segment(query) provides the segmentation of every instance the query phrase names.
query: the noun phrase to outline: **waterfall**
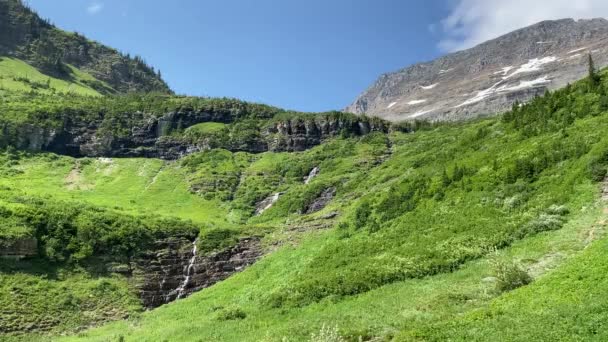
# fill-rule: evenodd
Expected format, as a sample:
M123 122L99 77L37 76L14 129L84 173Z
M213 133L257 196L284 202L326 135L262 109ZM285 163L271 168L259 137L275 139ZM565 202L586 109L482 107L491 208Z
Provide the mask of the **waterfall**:
M185 289L186 289L189 284L192 274L194 266L196 260L197 246L197 240L195 240L193 244L192 255L192 256L187 267L184 280L177 289L177 299L179 299L183 297Z
M272 195L272 196L268 197L261 202L257 204L255 215L260 215L264 212L269 209L278 201L280 197L283 193L279 192Z
M320 170L319 167L314 167L310 172L308 176L306 177L305 178L304 184L309 184L312 180L313 179L317 176Z

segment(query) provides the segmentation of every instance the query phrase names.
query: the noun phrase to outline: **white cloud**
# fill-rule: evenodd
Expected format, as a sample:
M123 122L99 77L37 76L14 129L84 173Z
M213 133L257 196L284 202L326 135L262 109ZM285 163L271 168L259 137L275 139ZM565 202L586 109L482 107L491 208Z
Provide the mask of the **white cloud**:
M451 52L468 48L520 28L545 20L572 18L578 19L585 18L608 17L608 1L604 0L454 0L454 5L449 16L442 20L441 25L444 35L438 46L443 50Z
M104 4L103 3L95 2L93 3L91 3L87 8L87 12L92 15L94 15L98 13L103 10L104 6Z

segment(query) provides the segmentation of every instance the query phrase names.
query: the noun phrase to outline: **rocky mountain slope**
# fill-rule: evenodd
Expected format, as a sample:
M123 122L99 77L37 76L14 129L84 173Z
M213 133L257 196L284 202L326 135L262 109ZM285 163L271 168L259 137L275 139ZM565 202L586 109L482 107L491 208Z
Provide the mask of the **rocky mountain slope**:
M142 157L172 160L197 152L220 148L232 151L244 151L252 153L288 151L303 151L319 144L326 140L343 135L362 136L374 132L388 133L390 124L384 120L337 112L318 113L314 114L287 112L274 107L228 99L212 99L158 95L147 95L111 96L93 99L74 95L66 99L51 95L24 95L12 94L5 97L8 101L0 106L0 148L9 146L32 151L49 151L59 154L77 157Z
M450 54L431 62L417 64L382 76L352 104L345 109L349 112L365 113L394 121L418 119L443 120L458 120L487 115L505 111L516 101L524 102L549 90L557 89L584 76L588 66L588 55L592 54L597 66L608 65L608 20L603 19L581 20L564 19L555 21L544 21L484 43L471 49Z
M73 78L73 73L69 66L73 66L95 77L97 81L91 80L88 85L102 93L139 91L150 91L171 92L168 86L162 79L159 73L149 66L139 57L132 58L119 52L114 49L92 41L77 33L70 33L59 29L41 18L20 0L0 0L0 56L8 56L17 58L31 64L47 75L55 78L66 79Z

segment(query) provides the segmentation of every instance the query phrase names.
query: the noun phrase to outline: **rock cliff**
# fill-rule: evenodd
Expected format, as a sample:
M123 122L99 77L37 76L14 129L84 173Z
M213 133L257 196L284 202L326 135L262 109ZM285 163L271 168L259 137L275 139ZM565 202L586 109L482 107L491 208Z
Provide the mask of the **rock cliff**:
M145 307L152 308L168 303L177 299L186 297L193 293L225 279L237 272L256 262L262 255L259 237L243 238L234 246L221 251L208 254L199 254L193 246L193 242L183 238L172 238L159 241L146 253L138 257L133 264L133 277L140 292L140 297Z
M0 145L12 145L18 148L36 151L47 151L77 157L143 157L173 160L192 153L213 148L223 148L233 151L244 151L254 153L270 151L302 151L317 145L326 139L344 134L357 136L368 134L375 131L388 132L389 126L387 122L361 117L353 117L337 113L301 116L297 118L274 119L269 121L262 120L242 122L235 120L229 113L208 111L178 111L158 117L141 113L124 114L132 123L128 128L129 134L118 135L111 132L102 118L93 120L83 119L78 116L66 116L60 127L51 128L28 124L17 124L7 123L0 127L1 134ZM216 134L189 136L183 133L184 129L200 123L209 122L228 124L225 130Z

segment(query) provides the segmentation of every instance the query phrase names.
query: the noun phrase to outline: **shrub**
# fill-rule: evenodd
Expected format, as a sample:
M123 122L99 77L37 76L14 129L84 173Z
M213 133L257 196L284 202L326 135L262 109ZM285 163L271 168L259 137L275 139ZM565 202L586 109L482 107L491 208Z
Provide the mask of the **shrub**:
M522 286L530 284L533 280L529 274L518 264L512 261L508 261L496 259L492 259L491 262L494 269L494 273L497 280L496 283L496 290L500 293L513 290Z
M214 229L200 234L198 245L200 252L204 254L225 249L234 245L238 242L238 234L236 231L228 229Z
M234 320L238 320L245 319L247 315L244 311L237 307L229 307L231 308L226 308L221 310L217 312L216 317L217 320L223 321Z
M604 180L608 171L606 165L602 162L597 160L593 160L595 161L590 162L587 167L590 178L594 181L598 182Z
M552 205L547 209L547 213L553 215L565 216L565 215L569 214L569 210L566 206L562 205Z
M539 217L529 222L521 228L517 235L518 238L522 238L546 231L559 230L563 225L563 220L560 215L550 214L541 214Z
M346 342L346 340L340 336L339 332L337 327L331 327L324 324L318 333L316 335L315 333L311 334L310 342Z

